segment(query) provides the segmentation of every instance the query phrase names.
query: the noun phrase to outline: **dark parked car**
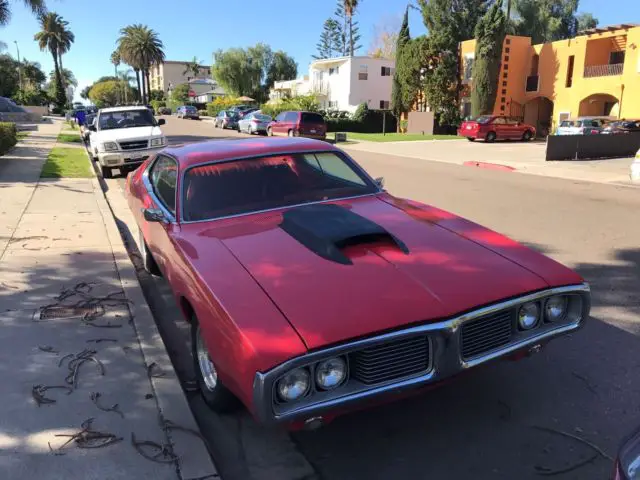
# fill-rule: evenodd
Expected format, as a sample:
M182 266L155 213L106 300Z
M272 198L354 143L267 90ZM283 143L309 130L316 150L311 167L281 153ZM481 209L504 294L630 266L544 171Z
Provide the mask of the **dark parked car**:
M624 134L636 132L640 132L640 120L620 120L618 121L614 121L606 125L602 130L601 134Z
M638 429L627 438L619 452L616 460L612 480L640 480L640 429Z
M484 115L472 120L463 122L458 131L458 135L466 137L470 141L474 141L477 139L483 139L487 142L492 142L496 140L519 140L528 141L534 138L536 134L536 130L534 126L521 122L519 119L505 116L498 116Z
M196 107L192 106L182 106L177 108L176 115L178 118L199 120L200 118Z
M224 111L219 112L214 122L214 128L232 129L237 129L238 113L227 110L222 110Z
M324 140L326 137L326 123L323 117L319 114L314 112L292 111L280 113L270 124L267 129L268 136L282 136L297 137L297 136Z

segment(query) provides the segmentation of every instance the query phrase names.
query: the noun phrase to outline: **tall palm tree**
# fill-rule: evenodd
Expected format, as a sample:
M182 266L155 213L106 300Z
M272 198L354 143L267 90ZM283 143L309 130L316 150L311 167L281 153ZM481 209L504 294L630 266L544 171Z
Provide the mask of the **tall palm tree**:
M40 16L40 23L41 31L35 34L34 38L37 42L41 51L49 50L54 60L54 72L56 91L56 101L58 108L63 108L66 104L66 94L64 91L58 59L59 47L59 28L61 17L53 11Z
M121 36L118 41L118 49L123 60L128 64L132 66L138 78L138 72L142 73L142 83L138 82L138 87L142 86L141 91L141 100L145 103L149 103L149 70L153 64L164 62L165 56L163 50L163 44L156 32L145 25L140 24L136 24L125 27L121 31Z
M76 78L72 71L68 69L62 68L60 65L60 75L64 85L70 85L76 87L78 83ZM55 81L55 70L50 73L50 81Z
M23 2L27 8L29 8L35 15L39 16L47 12L46 11L45 0L23 0ZM0 0L0 26L7 25L9 21L11 16L11 12L9 6L9 0Z
M119 51L117 50L116 50L111 54L110 59L111 63L114 65L115 73L116 78L118 75L118 66L120 65L121 61L121 56Z
M122 83L124 94L124 100L125 104L128 103L128 93L130 90L130 83L134 78L131 74L132 70L126 70L118 73L118 77Z
M187 62L186 67L182 75L193 74L193 77L197 77L199 75L200 71L200 64L197 58L197 57L194 56L192 60L188 63ZM188 79L190 78L189 76Z
M354 56L354 50L353 29L353 16L357 7L359 3L359 0L343 0L343 4L346 18L348 18L348 31L349 33L348 38L349 44L348 46L349 56Z
M62 73L64 70L62 59L62 55L67 53L70 49L71 45L75 40L75 35L67 28L69 24L64 20L60 17L58 29L59 29L58 36L58 54L60 69ZM66 88L67 84L63 74L63 88Z

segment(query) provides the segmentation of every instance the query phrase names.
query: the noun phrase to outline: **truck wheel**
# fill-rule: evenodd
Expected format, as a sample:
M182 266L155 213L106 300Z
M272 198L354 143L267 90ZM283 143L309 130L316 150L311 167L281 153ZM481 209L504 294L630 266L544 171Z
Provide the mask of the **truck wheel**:
M112 178L112 169L111 167L101 166L101 171L103 179L104 178Z
M237 400L233 395L223 384L220 379L211 355L204 341L198 321L194 314L191 323L191 332L192 354L194 362L194 370L196 374L196 379L202 396L206 404L213 410L217 412L227 412L233 409L237 404Z
M147 246L146 242L144 238L141 229L139 232L139 237L140 253L142 258L144 270L151 275L156 276L162 276L159 268Z

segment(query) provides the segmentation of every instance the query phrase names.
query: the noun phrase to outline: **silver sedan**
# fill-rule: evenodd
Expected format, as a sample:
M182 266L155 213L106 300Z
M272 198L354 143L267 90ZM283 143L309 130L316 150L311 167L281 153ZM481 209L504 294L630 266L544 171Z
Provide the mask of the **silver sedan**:
M250 134L259 133L266 134L268 126L272 119L270 116L263 114L259 112L253 112L248 114L243 118L237 122L237 128L238 132L245 132Z

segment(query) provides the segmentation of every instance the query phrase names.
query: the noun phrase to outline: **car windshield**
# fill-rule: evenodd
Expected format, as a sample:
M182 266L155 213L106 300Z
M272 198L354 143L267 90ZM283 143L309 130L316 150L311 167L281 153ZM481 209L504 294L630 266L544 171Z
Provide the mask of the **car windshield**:
M480 124L486 124L490 122L492 118L492 117L487 115L483 115L476 118L475 121Z
M118 111L108 112L104 112L99 115L99 130L109 130L113 129L152 126L156 126L156 123L152 112L147 109L141 109L137 110Z
M193 167L185 172L184 185L183 217L185 221L197 221L313 202L374 193L379 190L371 180L361 173L351 161L338 152L290 154L224 162Z

